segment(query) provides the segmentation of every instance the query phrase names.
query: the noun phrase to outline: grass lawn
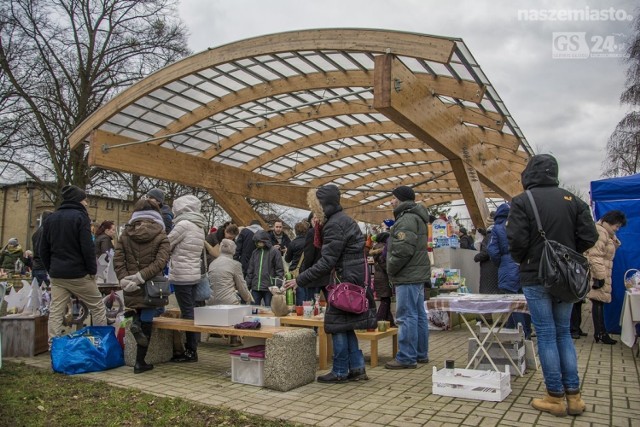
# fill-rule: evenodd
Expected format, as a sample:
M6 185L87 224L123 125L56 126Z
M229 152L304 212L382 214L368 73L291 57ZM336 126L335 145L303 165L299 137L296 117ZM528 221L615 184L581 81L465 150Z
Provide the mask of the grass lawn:
M271 420L229 409L198 404L178 398L160 397L134 390L115 387L103 382L58 374L23 364L5 362L0 370L0 426L24 427L47 426L186 426L192 427L203 426L254 426L283 427L296 425L283 420Z

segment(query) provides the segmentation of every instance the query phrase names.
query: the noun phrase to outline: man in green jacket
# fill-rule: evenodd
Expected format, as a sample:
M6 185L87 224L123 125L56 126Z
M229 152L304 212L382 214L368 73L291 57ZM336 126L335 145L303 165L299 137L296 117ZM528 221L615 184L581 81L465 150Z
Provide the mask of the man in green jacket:
M399 350L395 358L384 365L388 369L399 369L416 368L418 363L428 363L428 340L429 336L427 316L424 304L424 284L430 280L430 263L427 250L427 226L429 216L424 206L415 203L415 193L409 186L400 186L393 190L391 204L394 209L395 223L390 231L387 255L387 271L390 283L396 288L396 322L399 328Z

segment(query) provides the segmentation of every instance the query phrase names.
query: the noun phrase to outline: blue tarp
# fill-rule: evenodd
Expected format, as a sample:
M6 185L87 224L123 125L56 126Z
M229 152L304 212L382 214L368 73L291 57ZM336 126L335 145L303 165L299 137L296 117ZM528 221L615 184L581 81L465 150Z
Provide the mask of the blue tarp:
M620 334L620 319L625 292L624 279L625 272L630 269L640 269L640 173L630 176L605 179L591 182L591 200L596 220L600 219L605 213L611 210L619 210L625 213L627 220L627 225L618 231L617 235L622 244L615 254L612 275L613 284L612 288L612 302L604 305L605 325L610 333Z

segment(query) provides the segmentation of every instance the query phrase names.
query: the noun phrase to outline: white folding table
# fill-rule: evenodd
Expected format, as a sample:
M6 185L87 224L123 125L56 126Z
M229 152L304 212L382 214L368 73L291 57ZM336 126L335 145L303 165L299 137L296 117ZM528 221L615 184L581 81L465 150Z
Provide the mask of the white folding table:
M487 334L481 339L465 316L460 316L463 320L474 340L478 343L478 347L464 369L469 369L472 365L477 366L480 352L482 352L495 370L500 371L495 364L485 345L492 342L496 342L519 376L523 376L521 369L514 361L501 342L498 334L502 329L510 315L515 312L529 313L525 297L521 294L511 295L461 294L441 296L429 299L426 303L428 310L439 310L451 312L477 314L488 327ZM490 325L485 318L485 314L493 314L493 321ZM491 336L494 341L488 341Z

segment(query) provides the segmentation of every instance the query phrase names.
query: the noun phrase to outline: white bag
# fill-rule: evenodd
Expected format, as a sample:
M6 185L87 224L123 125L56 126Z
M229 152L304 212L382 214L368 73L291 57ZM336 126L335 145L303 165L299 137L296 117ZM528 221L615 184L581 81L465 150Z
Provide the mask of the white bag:
M22 313L29 314L39 314L42 302L42 297L39 285L38 286L38 281L35 277L30 285L27 281L22 281L23 285L23 290L28 287L27 299Z
M5 301L7 302L7 313L12 314L21 313L23 310L27 300L29 290L25 286L17 292L13 286L5 297Z

